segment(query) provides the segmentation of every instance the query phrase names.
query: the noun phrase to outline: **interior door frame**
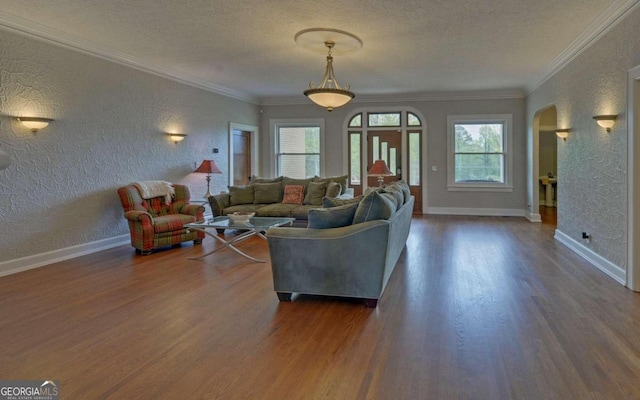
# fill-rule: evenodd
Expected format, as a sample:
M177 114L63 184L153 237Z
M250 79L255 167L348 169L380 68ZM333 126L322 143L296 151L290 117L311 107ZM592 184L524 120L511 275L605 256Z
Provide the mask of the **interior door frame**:
M228 186L232 185L234 181L234 162L233 157L234 153L233 136L235 130L250 132L251 146L251 173L255 175L259 175L259 158L260 156L258 142L258 135L259 131L257 126L242 124L231 122L229 123L228 140Z
M628 220L627 231L627 253L626 286L633 291L640 291L640 210L640 175L640 160L636 159L640 152L640 65L628 71L628 87L627 94L628 98L627 129L628 140L627 145L628 152L627 167L627 194Z

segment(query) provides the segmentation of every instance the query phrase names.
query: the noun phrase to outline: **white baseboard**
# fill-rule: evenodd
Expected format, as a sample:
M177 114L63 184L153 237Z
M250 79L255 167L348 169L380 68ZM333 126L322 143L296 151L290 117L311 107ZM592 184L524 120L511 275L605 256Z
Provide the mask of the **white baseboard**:
M54 263L78 257L84 255L108 249L130 243L130 235L126 234L110 238L96 241L47 252L21 258L0 263L0 276L8 275Z
M497 216L520 217L525 217L525 210L519 209L505 209L483 208L472 208L438 207L427 207L427 214L446 215L454 215L477 216Z
M616 265L605 259L587 247L567 235L556 229L554 237L556 240L568 247L587 261L622 285L626 285L626 270Z

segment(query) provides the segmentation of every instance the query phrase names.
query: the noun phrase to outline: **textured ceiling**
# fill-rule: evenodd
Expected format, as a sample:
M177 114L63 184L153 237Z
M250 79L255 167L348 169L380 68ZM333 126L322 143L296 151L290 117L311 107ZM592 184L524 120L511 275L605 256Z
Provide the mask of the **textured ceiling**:
M531 90L539 84L575 44L601 31L639 0L405 0L393 1L353 0L349 1L263 0L135 0L0 0L0 26L32 33L153 70L239 97L265 103L277 102L277 98L303 97L301 93L311 80L318 82L324 73L325 57L295 45L294 36L300 30L316 27L334 28L352 32L364 41L364 49L354 54L334 58L336 77L343 83L349 83L357 96L400 95L410 96L422 93L488 90Z

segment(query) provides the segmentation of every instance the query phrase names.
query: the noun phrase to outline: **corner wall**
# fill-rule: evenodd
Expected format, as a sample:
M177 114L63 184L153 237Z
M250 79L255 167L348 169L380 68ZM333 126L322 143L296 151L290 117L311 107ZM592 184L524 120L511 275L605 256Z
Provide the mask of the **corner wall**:
M227 186L228 128L231 122L258 126L260 118L257 106L186 85L30 37L0 29L0 148L11 155L12 164L0 173L0 274L9 261L93 242L103 242L129 233L116 191L118 187L133 181L158 179L189 184L193 198L201 199L207 189L204 174L193 174L194 163L213 158L224 173L212 176L212 192L223 190ZM11 117L20 115L54 118L54 122L34 135ZM176 145L164 134L171 131L188 134L185 140ZM218 154L211 153L214 146L220 149Z
M557 109L558 128L571 128L567 141L558 143L558 185L561 189L558 194L558 232L561 237L571 241L585 253L594 253L613 265L620 271L626 270L627 238L627 146L626 90L628 70L640 63L640 43L637 39L640 35L640 8L636 7L607 32L562 69L526 97L527 126L532 126L535 113L553 103ZM595 123L593 116L603 114L619 114L613 130L609 133ZM587 242L580 237L582 232L589 232L592 238ZM529 160L529 179L537 179L534 174ZM530 130L527 144L530 152L533 140ZM530 205L533 193L529 192Z

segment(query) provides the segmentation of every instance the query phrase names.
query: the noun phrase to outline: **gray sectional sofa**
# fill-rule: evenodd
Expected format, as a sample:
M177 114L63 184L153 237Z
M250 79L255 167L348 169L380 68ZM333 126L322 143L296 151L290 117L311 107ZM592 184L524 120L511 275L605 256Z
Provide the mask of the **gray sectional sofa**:
M271 258L274 287L280 301L290 301L293 293L362 298L368 307L376 307L405 245L409 233L414 201L405 182L401 182L370 192L351 203L328 199L323 200L326 208L310 210L307 229L281 227L269 229L266 234Z
M271 179L252 177L250 185L242 186L230 186L228 192L209 197L209 202L214 216L221 216L231 214L235 212L254 212L257 217L288 217L295 218L294 226L306 227L307 223L309 210L322 207L322 198L327 197L335 198L348 193L347 182L347 175L331 177L314 177L306 179L296 179L284 176ZM287 189L303 186L302 197L286 196Z

